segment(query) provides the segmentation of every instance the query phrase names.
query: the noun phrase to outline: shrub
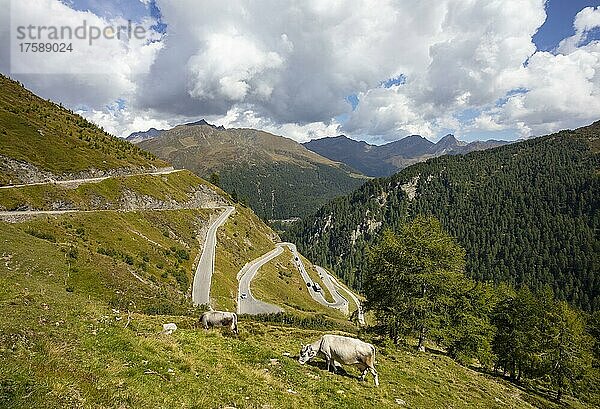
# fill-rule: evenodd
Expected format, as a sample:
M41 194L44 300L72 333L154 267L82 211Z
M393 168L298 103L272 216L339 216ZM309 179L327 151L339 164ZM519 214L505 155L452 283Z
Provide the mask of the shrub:
M26 233L37 238L53 242L56 242L56 239L54 235L37 230L33 229L30 229L26 230Z

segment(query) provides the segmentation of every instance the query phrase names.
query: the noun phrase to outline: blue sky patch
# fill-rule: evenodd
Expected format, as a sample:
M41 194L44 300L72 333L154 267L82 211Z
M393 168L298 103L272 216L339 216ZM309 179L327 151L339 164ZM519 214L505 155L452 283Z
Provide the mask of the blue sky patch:
M468 123L470 122L481 114L481 110L474 108L469 108L454 114L454 117L462 123Z
M155 0L150 1L147 6L139 0L60 0L65 4L71 8L78 11L88 11L100 17L108 19L119 18L138 22L147 17L152 17L159 22L153 27L157 32L165 34L167 25L162 22L162 15L157 5Z
M400 85L405 84L406 80L406 76L404 74L400 74L400 75L388 79L381 82L381 86L385 88L389 88L396 85Z
M516 89L511 90L503 97L498 99L495 104L496 107L499 107L505 104L510 98L512 96L520 94L524 94L528 92L528 90L524 88L518 88Z
M351 104L353 112L356 109L359 103L359 99L357 95L356 94L352 94L346 97L346 101Z
M539 29L537 33L533 36L533 40L539 51L553 51L563 39L571 36L575 34L573 23L576 14L586 7L593 6L600 6L599 0L547 0L546 7L547 18L545 22ZM595 29L595 34L587 37L585 44L593 40L600 40L600 33Z

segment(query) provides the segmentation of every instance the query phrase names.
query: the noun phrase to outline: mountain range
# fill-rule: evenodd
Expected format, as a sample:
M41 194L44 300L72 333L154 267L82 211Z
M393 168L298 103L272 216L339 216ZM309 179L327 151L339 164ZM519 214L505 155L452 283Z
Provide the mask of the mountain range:
M160 135L164 130L159 130L155 128L151 128L146 131L133 132L126 138L125 139L130 142L135 144L145 140L151 139L156 137Z
M231 196L187 170L173 170L170 164L126 141L110 135L73 112L38 97L15 82L0 75L0 326L0 407L21 408L107 407L433 407L443 403L453 407L558 407L544 390L515 384L480 365L476 372L468 361L451 356L436 343L422 353L404 344L400 346L356 327L343 313L315 302L298 267L299 258L305 262L309 282L326 284L315 265L282 247L278 235L245 205L233 202ZM537 284L551 283L557 294L587 309L597 309L598 267L600 123L587 128L463 156L446 156L411 166L392 177L368 181L350 195L335 199L302 223L297 236L303 247L359 283L368 244L375 242L383 228L393 228L415 214L434 212L467 249L470 274L477 278ZM310 179L337 171L354 179L352 170L280 137L253 130L227 130L204 123L188 123L146 142L170 142L159 146L164 155L191 154L193 162L214 170L224 158L243 167L229 176L261 181L260 169L273 169L291 200L305 200L298 192L336 179ZM286 309L282 314L239 315L239 335L224 329L204 331L197 323L203 308L193 306L190 298L195 275L209 241L209 232L225 206L235 209L216 233L210 296L212 307L234 312L240 299L239 273L268 254L276 256L259 268L252 284L253 295ZM300 366L295 355L301 345L318 340L327 331L377 342L377 369L383 378L379 389L357 381L360 372L350 367L341 375L326 373L323 360ZM484 320L471 314L469 294L461 292L461 314L476 335L456 340L470 348L489 345L489 338L478 338ZM581 383L586 395L565 397L568 407L598 408L597 385ZM577 342L599 346L598 339L563 331L576 354ZM589 379L598 380L597 372L590 372ZM358 312L358 299L349 310ZM477 311L491 309L486 302ZM199 381L205 392L197 394ZM537 344L522 336L525 344Z
M156 136L149 138L152 132L137 136L142 139L137 145L180 168L190 169L205 179L214 176L212 180L236 198L246 201L259 216L270 219L286 219L305 216L333 197L350 192L362 184L366 178L346 165L331 160L309 150L291 139L252 129L226 129L200 121L177 126L173 129L162 131Z
M321 205L338 195L347 194L362 184L369 177L378 177L390 175L412 164L446 154L456 155L503 145L509 143L504 141L466 142L459 141L451 134L434 143L418 135L412 135L391 143L379 146L351 139L345 136L318 139L302 144L281 136L251 129L227 129L222 126L215 126L202 119L166 130L152 128L147 131L133 133L126 139L180 168L190 169L202 177L218 176L220 186L235 197L247 201L257 214L266 219L276 220L300 218L313 212Z
M161 130L151 127L146 131L140 131L131 133L128 137L124 138L130 142L136 144L140 142L158 137L164 132L168 131L161 128ZM216 129L224 130L225 129L222 125L218 127L209 123L206 120L202 119L197 121L189 123L183 124L186 126L196 126L203 125L210 126Z
M453 155L464 154L474 151L487 149L508 144L509 142L496 140L476 141L469 143L457 140L453 135L449 134L434 143L419 135L411 135L399 140L382 145L374 145L361 141L354 140L342 135L335 137L324 138L312 140L303 144L307 148L319 154L332 160L342 162L362 173L369 176L376 177L389 176L412 164L424 161L430 158L449 154Z
M460 156L446 155L413 165L390 177L371 180L349 195L332 200L312 215L293 225L286 235L286 239L297 243L300 250L322 265L328 266L358 289L362 288L368 249L379 241L384 229L397 230L405 223L418 215L433 215L441 221L443 226L467 252L467 274L480 281L506 282L516 286L524 285L540 291L548 285L557 296L589 311L600 309L600 139L600 121L589 126Z

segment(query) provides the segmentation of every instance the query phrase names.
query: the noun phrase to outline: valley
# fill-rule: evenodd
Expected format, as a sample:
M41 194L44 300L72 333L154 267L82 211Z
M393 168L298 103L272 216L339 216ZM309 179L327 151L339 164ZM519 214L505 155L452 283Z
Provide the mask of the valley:
M350 192L368 179L346 165L328 159L308 150L291 139L251 129L228 129L214 126L202 120L197 122L177 126L172 129L163 131L153 137L138 141L138 146L171 163L176 167L188 169L207 180L211 180L230 193L235 200L247 203L262 219L285 219L303 216L337 195Z
M283 238L296 242L300 250L317 263L330 268L356 289L361 290L364 284L361 268L367 258L368 248L377 242L386 229L396 230L407 221L418 215L434 215L467 251L467 274L482 282L507 283L517 286L524 284L538 290L547 285L560 297L588 311L595 311L598 307L600 289L598 280L599 216L597 201L600 191L598 173L600 158L597 147L599 122L589 126L462 156L445 156L414 165L390 177L371 181L347 196L334 199L311 216L294 224Z
M69 111L37 97L13 81L0 77L0 133L17 136L0 139L0 342L0 406L13 407L311 407L440 407L440 402L453 407L594 407L598 403L595 383L585 392L569 388L558 404L548 382L539 379L528 386L493 368L483 355L456 356L446 338L432 334L422 352L416 351L416 337L393 339L380 329L389 325L373 307L373 301L403 290L399 285L366 299L371 288L362 273L372 273L367 254L387 228L399 230L414 216L431 211L428 206L439 205L443 191L451 198L473 199L480 207L497 211L499 205L482 201L487 197L505 197L514 185L508 170L502 179L496 169L517 169L522 178L532 179L528 165L544 176L540 163L551 163L565 192L541 177L539 188L557 200L549 202L560 219L547 222L569 226L568 214L559 213L564 199L574 210L578 235L571 248L581 259L591 255L595 241L597 181L586 173L597 165L597 125L566 134L461 156L445 156L412 166L388 179L368 180L341 163L330 161L280 137L253 130L224 130L202 122L183 125L139 144L163 139L186 147L157 146L156 156L108 134ZM223 156L210 159L212 149L275 170L283 162L290 173L309 175L295 194L290 179L264 174L265 180L276 180L291 201L278 209L272 201L270 217L305 216L281 237L239 197L242 190L229 193L219 187L229 174L216 166ZM348 365L340 374L328 373L319 359L301 367L296 358L301 345L318 339L325 332L363 338L375 344L381 387L358 381L358 371ZM198 316L208 308L239 313L239 336L220 329L206 331L198 324ZM207 172L220 174L208 181L198 176L199 171L165 161L170 153L203 157ZM437 214L449 232L471 220L464 201L450 202L457 213ZM592 256L580 273L570 275L584 293L595 291L593 276L596 260ZM481 328L472 329L464 343L491 350L489 338L475 338L490 325L491 317L476 317ZM517 277L487 275L486 270L466 269L476 279L517 284ZM223 145L203 152L193 150L203 138L223 141ZM256 157L253 145L268 141L286 148L265 149ZM492 176L500 178L503 196L484 183ZM472 299L464 296L461 313L472 314ZM590 297L580 299L582 308L593 310L597 301ZM462 242L468 253L467 266L472 268L474 247ZM160 331L166 323L175 323L178 329L170 335ZM566 329L580 323L577 313L565 325ZM232 168L230 177L243 180L243 172ZM465 324L454 315L450 316L459 331ZM522 201L533 204L534 195L523 195ZM340 177L318 183L322 175ZM539 163L532 153L548 155ZM478 181L457 177L477 174ZM349 196L332 197L356 188ZM493 307L504 305L494 298ZM264 164L265 157L278 160Z

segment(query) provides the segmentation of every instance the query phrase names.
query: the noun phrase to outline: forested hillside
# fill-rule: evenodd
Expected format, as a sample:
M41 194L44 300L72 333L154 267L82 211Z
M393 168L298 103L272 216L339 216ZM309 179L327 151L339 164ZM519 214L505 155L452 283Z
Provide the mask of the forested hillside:
M524 284L536 290L549 284L558 297L586 310L600 310L600 122L588 127L559 133L464 156L445 156L412 166L389 178L372 180L348 196L335 199L321 208L315 215L300 222L287 233L288 239L297 242L301 251L316 262L329 266L357 289L363 289L364 268L369 246L378 241L384 229L395 229L418 214L434 215L467 252L467 275L480 280Z
M316 211L318 207L335 197L350 192L362 184L366 179L345 165L332 161L309 150L291 139L252 129L227 129L211 125L202 120L194 123L178 126L170 130L161 132L159 136L140 142L139 146L172 163L177 167L189 169L219 185L236 199L248 203L259 216L269 219L285 219L304 216Z
M306 216L328 201L333 197L344 194L360 186L365 180L361 178L353 178L336 168L322 164L316 164L312 167L306 168L290 163L266 163L264 164L250 164L232 165L222 168L218 174L220 180L219 185L239 200L250 205L254 212L261 217L271 219L283 219Z

